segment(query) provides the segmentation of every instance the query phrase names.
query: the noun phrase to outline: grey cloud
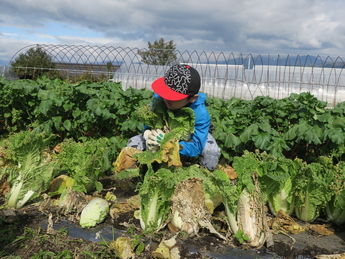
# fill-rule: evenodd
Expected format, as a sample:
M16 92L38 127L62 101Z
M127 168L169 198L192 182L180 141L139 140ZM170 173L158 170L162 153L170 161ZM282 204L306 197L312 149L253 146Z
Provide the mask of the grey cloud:
M317 54L323 52L333 55L340 55L344 53L345 32L343 21L344 6L342 0L247 0L190 1L180 0L164 2L159 0L120 0L106 1L76 0L72 1L64 0L37 0L33 1L15 0L2 0L2 6L0 12L1 24L9 26L19 26L33 30L49 21L62 22L73 25L73 24L99 32L103 33L105 37L117 44L129 45L134 44L143 44L137 48L146 47L148 41L152 42L160 37L175 41L180 49L201 50L213 50L254 53L282 53ZM88 44L81 39L75 40L61 37L57 37L58 42L78 44Z

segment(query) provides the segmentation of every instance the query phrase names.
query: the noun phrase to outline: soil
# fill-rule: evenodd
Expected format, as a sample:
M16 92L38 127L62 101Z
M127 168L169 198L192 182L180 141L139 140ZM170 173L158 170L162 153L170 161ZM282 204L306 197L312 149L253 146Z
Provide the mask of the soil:
M43 206L44 202L29 205L17 210L4 208L0 210L0 258L117 258L114 252L110 249L109 242L93 242L81 238L71 237L66 229L54 230L42 222L55 224L63 219L78 224L78 216L74 214L63 214L59 208L53 205ZM178 233L177 244L181 258L304 258L327 258L320 255L334 256L329 258L345 258L345 244L345 228L337 226L333 226L321 217L311 223L303 223L294 218L290 218L296 225L304 229L299 233L293 234L285 229L272 229L274 245L258 249L248 248L234 241L226 243L221 239L205 230L201 230L196 236L189 236ZM111 226L128 236L138 238L138 244L145 243L145 249L134 258L152 258L152 253L163 239L167 239L176 235L166 227L153 235L149 235L142 232L139 220L134 217L135 205L128 205L129 198L134 197L135 193L133 186L130 182L123 182L105 179L103 184L110 186L113 194L117 196L118 211L116 215L108 216L104 222L97 227ZM221 231L226 235L226 226L215 218L215 222ZM275 221L276 217L266 214L271 226L277 225ZM0 205L4 204L4 197L0 198ZM101 196L105 194L96 193L92 196ZM105 188L105 192L111 190ZM222 208L218 208L220 214ZM281 226L286 227L283 223Z

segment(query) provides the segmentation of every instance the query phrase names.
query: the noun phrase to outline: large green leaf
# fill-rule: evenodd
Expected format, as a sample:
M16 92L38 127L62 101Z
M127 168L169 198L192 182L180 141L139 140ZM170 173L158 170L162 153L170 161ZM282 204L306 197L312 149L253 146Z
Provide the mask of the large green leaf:
M254 135L253 138L252 138L256 147L262 150L267 150L268 147L270 143L271 139L271 135L269 133L265 132L262 133L258 133L255 137Z
M257 124L253 124L248 126L240 136L240 138L242 142L246 142L253 139L252 138L252 137L258 134L258 126Z

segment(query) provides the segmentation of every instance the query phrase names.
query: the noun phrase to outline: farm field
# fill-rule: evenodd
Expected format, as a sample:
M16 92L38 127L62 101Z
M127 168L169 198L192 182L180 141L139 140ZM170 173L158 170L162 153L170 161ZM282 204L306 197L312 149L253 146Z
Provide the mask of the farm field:
M195 159L180 159L178 141L181 127L189 129L185 123L194 121L188 109L173 115L164 109L161 114L164 119L160 121L149 108L153 92L129 88L123 91L120 83L83 81L78 83L43 78L36 81L27 80L9 81L0 78L1 107L0 150L0 257L5 258L179 258L233 258L327 258L320 255L340 255L345 253L344 235L345 155L345 103L340 103L332 109L309 93L292 94L287 98L278 100L262 95L252 100L208 98L207 104L214 128L212 133L222 150L219 167L212 172L200 167ZM128 139L142 131L144 124L154 127L167 122L168 133L158 152L139 151L125 148ZM92 201L104 202L88 216L85 221L83 213Z

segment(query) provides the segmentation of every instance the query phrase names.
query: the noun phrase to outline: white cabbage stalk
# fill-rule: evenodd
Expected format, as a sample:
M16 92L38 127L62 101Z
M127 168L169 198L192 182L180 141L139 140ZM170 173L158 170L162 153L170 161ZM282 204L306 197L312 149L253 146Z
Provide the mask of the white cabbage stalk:
M244 188L239 198L237 208L237 217L238 229L243 231L248 238L246 241L246 245L257 248L261 248L265 243L267 241L272 243L272 236L269 230L265 213L264 205L263 196L260 189L259 183L257 179L257 174L253 173L253 181L255 186L251 193L248 192L246 188Z
M9 193L7 196L7 206L18 209L22 208L25 204L31 201L39 196L42 192L46 191L48 185L52 178L53 168L49 166L49 164L42 163L41 165L29 165L22 169L16 168L11 170L16 170L18 174L17 178L12 182L13 184Z
M269 196L268 198L268 202L269 208L272 214L275 216L277 215L279 210L283 210L286 214L291 215L294 211L295 207L294 203L294 199L292 199L292 202L289 202L289 196L293 195L291 191L292 186L291 184L287 190L287 188L283 188L279 193L273 196Z
M18 209L23 207L27 201L29 201L31 197L33 197L36 193L36 192L32 190L28 190L24 195L20 195L21 191L22 193L23 182L21 179L21 177L19 176L16 183L11 189L7 203L8 206L11 207Z
M226 215L227 215L227 218L230 229L233 234L236 234L238 231L239 230L237 220L237 214L233 212L228 204L224 203Z
M337 208L335 207L331 208L329 204L327 204L325 210L328 220L329 220L334 223L338 225L343 225L345 222L345 209Z
M30 190L25 193L23 198L17 202L16 208L20 208L24 206L31 198L32 197L36 194L36 192L32 190Z
M157 189L156 191L153 196L152 196L148 205L148 209L147 210L148 212L146 220L141 216L140 217L140 224L143 230L144 228L144 230L148 227L154 225L156 225L158 230L161 226L162 228L162 217L159 217L158 209L159 209L158 205L159 193ZM142 215L142 214L143 213L139 214Z

